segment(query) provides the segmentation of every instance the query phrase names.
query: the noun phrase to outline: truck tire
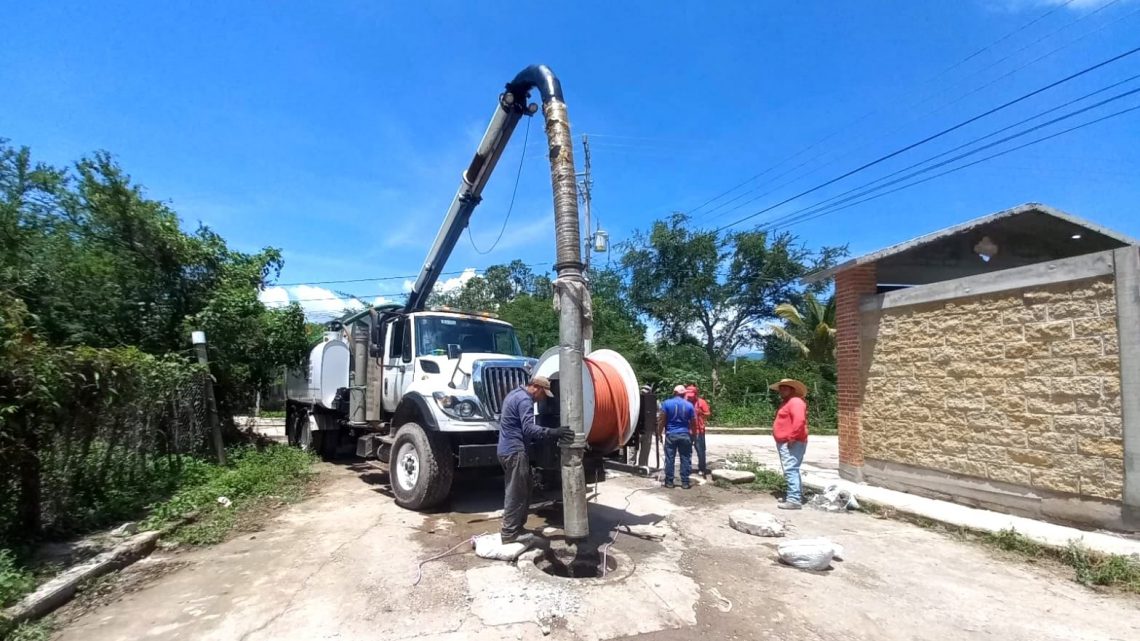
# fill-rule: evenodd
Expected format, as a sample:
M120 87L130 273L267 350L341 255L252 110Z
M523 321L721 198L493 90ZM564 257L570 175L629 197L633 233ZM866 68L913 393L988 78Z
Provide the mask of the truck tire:
M293 403L287 403L285 411L285 421L284 430L288 446L297 446L296 430L296 426L298 411Z
M451 443L439 433L425 431L418 423L406 423L398 429L391 453L389 467L392 490L399 506L414 510L427 509L436 506L449 495L454 475L454 463Z

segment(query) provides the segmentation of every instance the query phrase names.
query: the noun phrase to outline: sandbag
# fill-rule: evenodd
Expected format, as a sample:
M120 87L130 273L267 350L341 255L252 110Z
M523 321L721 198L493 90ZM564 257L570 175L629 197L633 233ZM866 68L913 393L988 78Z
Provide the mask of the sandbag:
M507 561L515 561L528 547L527 543L517 542L503 544L500 533L495 533L478 536L474 538L474 546L476 555L483 558Z
M777 551L780 561L797 568L802 569L821 571L829 568L834 557L842 560L843 551L842 547L825 538L817 538L815 539L800 539L780 543L777 547Z
M855 510L859 509L859 504L855 497L854 492L849 488L835 482L825 487L823 493L814 495L809 502L810 506L827 511L834 511Z

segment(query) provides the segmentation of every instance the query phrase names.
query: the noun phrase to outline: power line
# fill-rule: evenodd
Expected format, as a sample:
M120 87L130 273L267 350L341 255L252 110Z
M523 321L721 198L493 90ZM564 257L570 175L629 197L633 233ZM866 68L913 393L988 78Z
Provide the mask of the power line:
M770 206L736 220L717 229L718 232L746 221L808 194L813 193L830 185L936 139L1046 91L1129 56L1140 51L1140 46L1098 63L1058 80L969 118L943 130L877 158L858 167L810 188Z
M801 216L793 220L777 219L762 228L767 231L775 230L784 228L846 209L904 190L965 169L1072 132L1140 109L1140 104L1095 119L1001 151L971 162L896 188L838 207L830 206L821 211L807 212L812 215Z
M869 111L812 143L794 154L779 161L773 165L696 206L685 213L692 214L737 189L765 175L777 167L807 152L878 112L882 111L881 107ZM954 63L919 84L926 85L940 78L974 58L1013 36L1025 30L1075 1L1068 0L1046 11L1034 19L1007 33L995 40ZM1087 15L1067 24L1060 29L1066 28L1088 16ZM1008 56L982 69L984 70L992 67L1008 58ZM811 161L809 160L795 167L801 167ZM790 171L783 174L777 178L787 175ZM711 211L721 208L723 204ZM732 201L738 200L743 194Z
M526 155L526 144L529 137L529 131L532 117L528 117L526 129L524 133L524 140L515 181L509 206L501 228L497 237L491 246L485 251L481 250L475 245L469 223L467 227L469 242L476 253L485 255L493 251L500 241L504 233L510 218L514 205Z
M339 284L401 280L417 278L420 274L409 274L411 275L389 276L381 276L365 278L348 279L283 283L277 283L269 285L269 287L284 287L314 285ZM447 275L460 275L468 271L473 271L476 273L486 272L487 268L465 268L467 269L445 272L441 272L440 276ZM534 263L525 264L526 267L534 267L550 265L550 262L538 262Z
M816 204L785 215L790 215L827 204L903 173L921 166L1009 130L1037 119L1043 116L1139 78L1140 73L1036 114L1012 124L974 139L943 152L929 157L864 184L835 195ZM1139 92L1139 88L1118 95L1020 132L928 168L888 183L884 186L890 185L963 158L1058 122Z
M1132 16L1140 11L1139 9L1118 17L1114 20L1108 22L1093 30L1055 48L1001 75L982 85L975 88L945 104L928 111L917 119L921 119L938 112L990 87L1024 69L1105 29L1114 24ZM1025 50L1044 39L1057 33L1063 29L1100 12L1122 0L1112 0L1106 4L1057 30L1029 44L999 61L1003 62L1015 54Z

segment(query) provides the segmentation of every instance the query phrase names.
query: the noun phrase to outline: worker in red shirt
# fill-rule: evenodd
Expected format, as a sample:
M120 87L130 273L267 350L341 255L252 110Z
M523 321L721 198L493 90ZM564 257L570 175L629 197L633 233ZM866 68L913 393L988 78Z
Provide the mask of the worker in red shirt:
M793 379L783 379L769 387L779 393L782 402L777 412L773 425L773 433L787 485L786 499L778 505L778 509L802 509L802 496L800 468L806 451L808 435L807 421L806 384Z
M706 458L706 442L705 438L707 418L710 414L710 408L705 399L699 397L699 391L695 384L689 384L686 388L686 398L693 406L695 411L696 425L693 438L693 444L698 456L698 473L707 479L709 475Z

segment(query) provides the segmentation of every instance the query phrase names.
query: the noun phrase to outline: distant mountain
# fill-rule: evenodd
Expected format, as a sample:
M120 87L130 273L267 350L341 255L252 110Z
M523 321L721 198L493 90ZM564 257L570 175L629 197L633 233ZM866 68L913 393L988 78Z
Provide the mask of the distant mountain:
M749 352L745 353L734 354L729 360L730 363L736 360L743 360L758 361L763 360L764 356L763 352Z

